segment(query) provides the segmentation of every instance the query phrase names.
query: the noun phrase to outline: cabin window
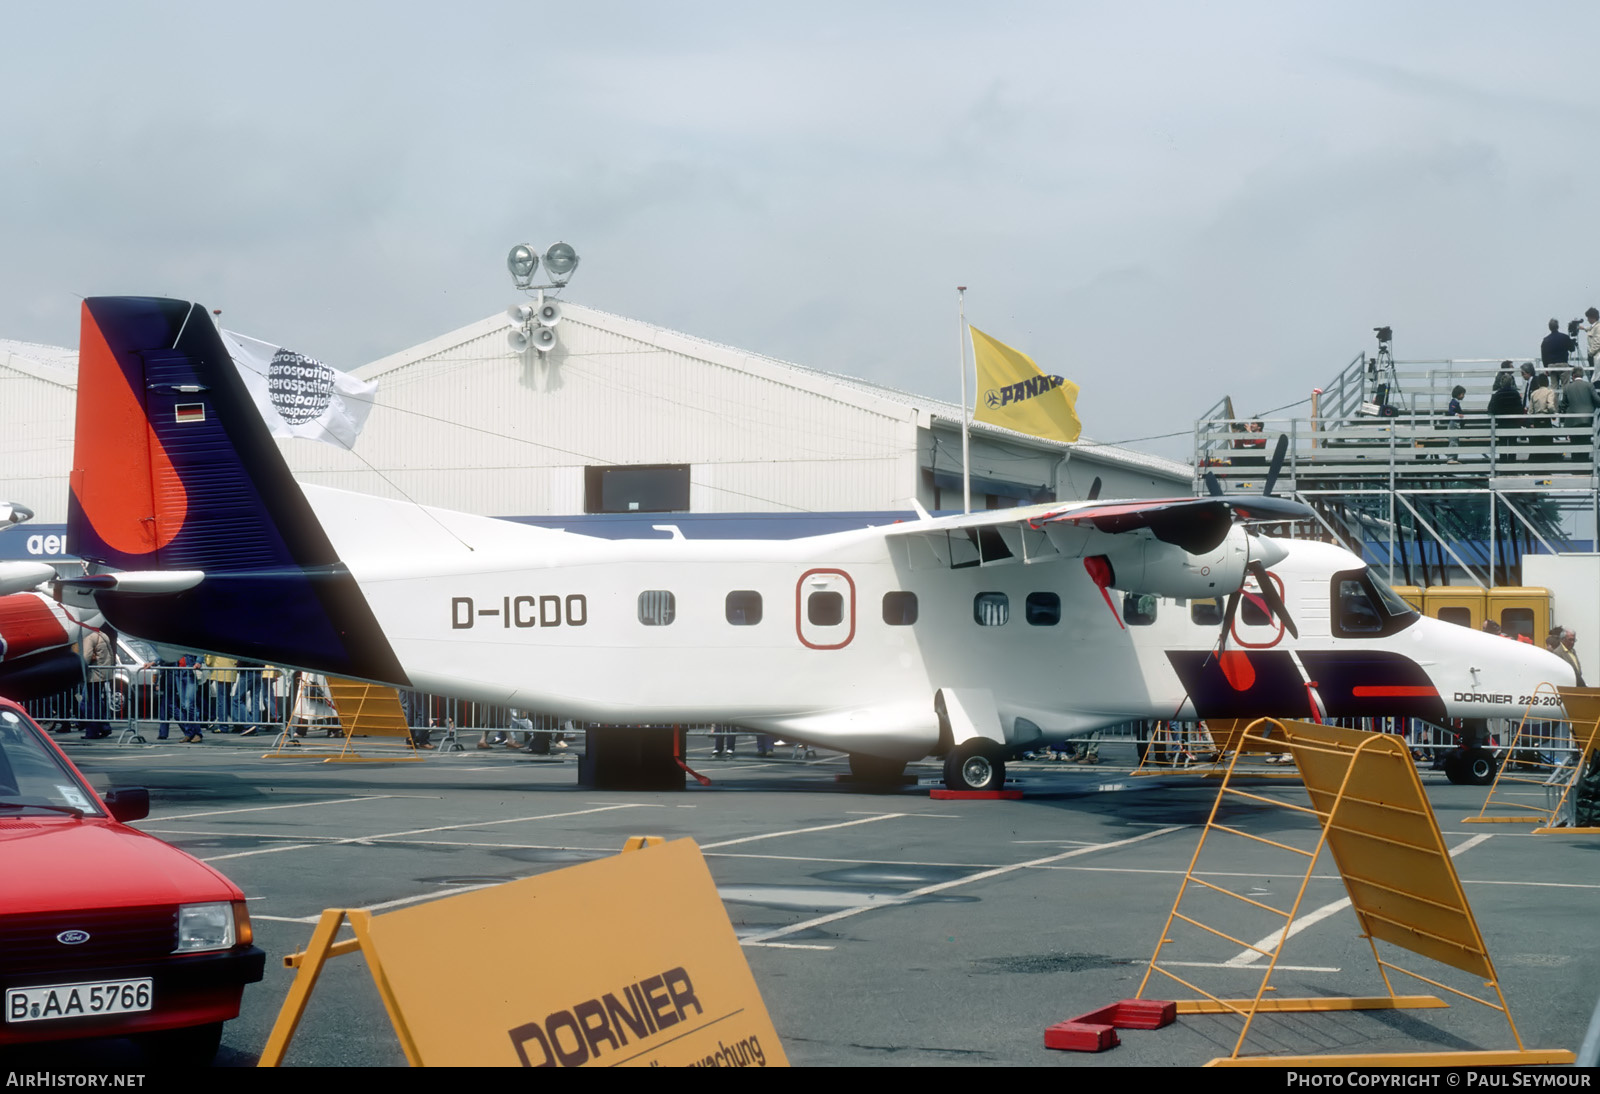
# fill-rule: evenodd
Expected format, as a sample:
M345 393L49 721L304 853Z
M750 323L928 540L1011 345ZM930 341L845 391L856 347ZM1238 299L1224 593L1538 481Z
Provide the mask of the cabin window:
M585 513L664 512L688 511L690 507L690 484L689 465L637 465L633 466L591 466L585 468Z
M1151 594L1124 593L1123 595L1123 619L1127 624L1135 626L1151 625L1156 621L1158 598Z
M884 594L882 605L883 622L892 626L906 626L914 624L918 617L918 601L915 593L906 591L895 591Z
M1224 618L1224 609L1222 600L1218 598L1193 599L1190 604L1190 610L1191 620L1194 624L1204 626L1220 626Z
M981 626L1003 626L1009 621L1009 597L1003 592L981 592L974 597L974 619Z
M1028 594L1025 603L1025 619L1028 624L1034 626L1056 626L1060 620L1060 599L1058 595L1050 592L1036 592Z
M1470 608L1463 606L1447 606L1439 609L1437 618L1442 621L1468 628L1472 627Z
M759 592L746 590L728 592L725 601L725 616L728 623L738 626L756 625L761 622L763 615L762 597Z
M641 623L648 626L663 626L672 624L675 617L675 596L671 591L652 590L639 593L638 601L638 618Z
M807 601L807 617L810 624L817 626L837 626L843 622L843 612L844 604L843 597L839 592L826 591L812 592Z

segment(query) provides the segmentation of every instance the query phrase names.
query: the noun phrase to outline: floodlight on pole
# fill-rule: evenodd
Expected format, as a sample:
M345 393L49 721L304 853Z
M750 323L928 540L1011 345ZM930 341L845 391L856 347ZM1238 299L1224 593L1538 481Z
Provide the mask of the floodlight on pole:
M579 257L574 248L564 242L556 242L546 249L544 258L546 270L554 283L554 287L563 287L579 264Z
M508 255L507 266L513 277L517 288L525 290L531 288L534 275L539 264L539 255L525 244L520 244L513 247Z
M533 305L515 305L506 312L514 327L507 334L507 341L513 352L520 354L533 350L543 357L557 346L559 339L554 329L561 320L561 308L558 302L545 299L545 289L564 289L579 264L579 256L571 245L558 241L547 248L543 257L549 283L534 285L534 279L541 257L526 244L515 245L508 254L507 265L519 290L538 293Z

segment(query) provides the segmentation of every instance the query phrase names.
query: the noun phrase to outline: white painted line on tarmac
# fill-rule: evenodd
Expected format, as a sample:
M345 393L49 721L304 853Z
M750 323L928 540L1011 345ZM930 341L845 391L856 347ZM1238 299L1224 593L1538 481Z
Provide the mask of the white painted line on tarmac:
M448 888L365 906L362 910L376 913L402 906L434 900L487 888L504 883L496 881ZM303 924L316 924L321 918L320 914L298 917L289 917L257 914L252 911L250 919L277 922ZM508 881L521 879L504 879Z
M828 865L977 870L991 869L1000 864L989 862L965 862L852 858L729 852L717 852L706 857L762 861L796 862ZM384 842L402 845L588 853L606 855L618 853L617 845L588 847L584 846L482 840L406 839L395 838ZM345 837L228 830L212 830L143 828L147 834L181 837L227 837L269 840L318 841L325 843L347 842ZM1138 872L1182 875L1182 871L1151 871ZM305 841L304 846L316 845ZM1584 888L1600 886L1574 886Z
M1023 870L1049 864L1067 858L1126 846L1156 837L1179 831L1188 826L1179 825L1159 829L1137 836L1113 842L1078 848L1055 855L983 871L954 880L938 883L880 900L872 905L844 910L768 931L760 932L740 941L742 946L767 942L880 908L897 907L928 895Z
M256 849L205 858L200 861L213 862L269 854L315 846L325 847L346 844L369 845L384 840L400 840L408 836L464 829L571 817L627 809L653 807L645 803L627 803L558 813L480 821L344 838L322 843L290 845Z
M915 813L904 815L920 817L943 819L960 819L961 815L919 811ZM860 810L846 810L844 815L880 815L876 811Z
M1301 931L1351 906L1351 898L1345 897L1299 917L1285 929L1281 929L1255 943L1255 948L1245 950L1223 963L1224 967L1259 967L1260 962L1269 958L1270 954L1261 954L1258 950L1271 950L1280 945L1280 935L1283 943ZM1490 839L1492 834L1478 834L1447 852L1452 858Z
M1494 880L1474 880L1462 879L1463 885L1484 885L1551 888L1568 889L1600 889L1600 884L1588 883L1572 883L1528 881Z
M703 850L707 850L763 840L856 826L884 820L917 816L917 814L897 813L888 813L869 816L854 820L804 828L767 833L700 845Z
M400 795L380 794L367 796L285 804L206 811L186 814L164 815L154 819L162 822L234 814L353 803L406 797L413 798L423 798L428 796L416 795Z
M831 951L837 947L830 945L771 942L747 942L741 944L755 947L800 950Z

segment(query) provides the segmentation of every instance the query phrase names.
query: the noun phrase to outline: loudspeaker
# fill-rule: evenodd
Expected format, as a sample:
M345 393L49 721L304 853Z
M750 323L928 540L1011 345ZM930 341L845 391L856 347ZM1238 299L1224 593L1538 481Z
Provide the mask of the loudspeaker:
M533 343L529 335L525 330L518 328L507 333L507 341L512 351L519 354L525 352L531 348Z
M554 329L547 326L535 327L530 335L532 346L541 353L546 353L556 346L558 339Z
M519 326L523 326L529 323L535 316L537 310L534 304L528 303L521 303L508 308L506 314L511 320Z
M559 302L552 300L546 300L537 310L536 318L539 324L546 327L553 327L561 320L563 312Z

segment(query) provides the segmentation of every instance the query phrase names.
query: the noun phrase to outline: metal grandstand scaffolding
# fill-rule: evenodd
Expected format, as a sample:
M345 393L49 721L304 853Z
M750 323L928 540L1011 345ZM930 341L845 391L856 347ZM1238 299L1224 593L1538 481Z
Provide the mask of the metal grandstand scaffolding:
M1250 435L1226 398L1197 420L1194 438L1197 493L1206 474L1214 475L1225 493L1259 492L1268 466L1262 435L1288 435L1288 454L1276 489L1316 509L1319 525L1298 532L1341 543L1374 565L1385 567L1390 585L1473 584L1484 586L1520 584L1521 555L1593 549L1600 517L1600 480L1595 476L1596 424L1589 415L1562 414L1491 416L1483 409L1501 368L1490 360L1385 362L1362 353L1325 387L1310 416L1264 419L1262 432ZM1464 417L1451 418L1446 411L1454 387L1465 387Z

